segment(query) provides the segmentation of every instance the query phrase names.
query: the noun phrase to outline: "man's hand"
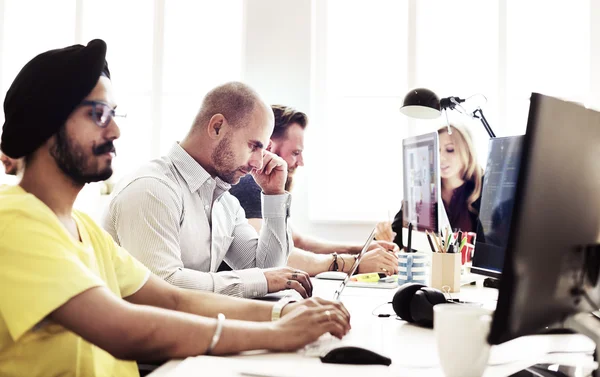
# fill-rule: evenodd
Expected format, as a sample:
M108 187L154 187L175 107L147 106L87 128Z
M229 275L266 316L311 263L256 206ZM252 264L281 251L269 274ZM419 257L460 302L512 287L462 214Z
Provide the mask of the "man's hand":
M350 314L343 304L338 301L332 301L324 299L317 297L313 297L308 299L292 303L285 305L282 311L281 315L282 317L299 307L304 306L310 308L332 305L338 309L341 312L344 319L349 322L350 318Z
M376 249L380 247L386 250L396 253L400 251L400 249L398 245L392 242L378 240L372 242L368 249L368 251Z
M312 297L312 286L309 275L305 272L289 267L277 267L279 268L274 268L263 270L268 286L268 292L271 293L287 289L295 289L303 298Z
M277 195L285 193L285 185L287 178L287 163L280 157L268 151L265 151L263 157L263 165L262 169L250 172L254 179L261 188L265 195Z
M369 251L364 255L358 267L358 272L361 273L382 272L389 276L398 273L398 259L395 253L384 249L378 246L377 248Z
M375 237L377 240L384 241L392 242L396 236L396 232L393 232L392 228L391 227L391 223L388 221L384 222L379 222L376 227L376 230Z
M341 339L350 329L350 319L346 310L341 303L326 302L322 299L323 303L318 303L314 307L300 306L296 307L279 320L273 323L275 333L273 350L282 351L293 351L315 341L323 334L329 333L336 337Z

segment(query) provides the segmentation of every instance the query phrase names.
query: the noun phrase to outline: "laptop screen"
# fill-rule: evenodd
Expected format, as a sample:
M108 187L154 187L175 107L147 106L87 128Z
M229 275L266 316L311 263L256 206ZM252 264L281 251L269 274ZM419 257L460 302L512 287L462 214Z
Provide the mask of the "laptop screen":
M334 300L338 301L342 292L346 286L351 277L356 271L363 257L370 245L373 240L376 231L376 227L374 227L371 232L364 245L359 255L351 270L342 282L334 294Z

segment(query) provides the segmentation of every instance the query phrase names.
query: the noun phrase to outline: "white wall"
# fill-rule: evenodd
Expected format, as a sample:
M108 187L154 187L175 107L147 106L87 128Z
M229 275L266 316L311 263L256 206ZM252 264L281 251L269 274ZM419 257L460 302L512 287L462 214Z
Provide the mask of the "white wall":
M311 29L312 23L311 0L254 0L245 2L245 43L243 80L257 90L269 104L277 103L292 106L311 117ZM311 129L313 125L309 124L306 131L305 152L307 165L298 171L293 192L292 221L294 228L306 234L334 241L343 241L362 242L370 230L370 224L351 224L339 225L312 222L309 217L308 208L308 191L311 172L319 162L311 158Z

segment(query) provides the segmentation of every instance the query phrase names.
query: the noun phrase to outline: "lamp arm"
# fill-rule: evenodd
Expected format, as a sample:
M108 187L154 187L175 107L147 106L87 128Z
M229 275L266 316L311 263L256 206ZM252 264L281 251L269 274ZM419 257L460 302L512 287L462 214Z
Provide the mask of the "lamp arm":
M464 114L468 114L460 104L467 100L457 97L448 97L440 99L440 108L450 110L455 110L460 112ZM476 108L471 115L473 117L479 119L482 123L490 138L495 138L496 136L484 115L481 108Z
M473 117L477 118L481 121L483 125L490 137L491 138L495 138L496 136L484 115L481 109L482 108L478 108L472 113Z

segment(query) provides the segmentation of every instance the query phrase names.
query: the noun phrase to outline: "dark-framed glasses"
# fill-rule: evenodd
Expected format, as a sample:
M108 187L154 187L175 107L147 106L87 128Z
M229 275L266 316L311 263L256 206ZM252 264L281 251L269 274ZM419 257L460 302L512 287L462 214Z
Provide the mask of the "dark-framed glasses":
M125 118L128 114L117 114L115 110L108 104L103 102L97 101L83 100L79 106L91 106L91 116L98 127L104 128L108 126L114 117L121 117Z

